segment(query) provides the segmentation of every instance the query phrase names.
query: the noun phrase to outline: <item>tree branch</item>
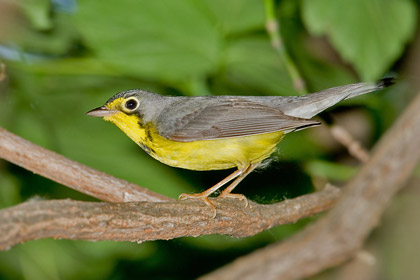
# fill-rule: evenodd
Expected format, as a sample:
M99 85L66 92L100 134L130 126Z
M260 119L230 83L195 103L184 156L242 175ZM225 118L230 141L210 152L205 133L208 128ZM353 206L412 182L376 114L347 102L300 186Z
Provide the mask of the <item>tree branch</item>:
M345 128L337 124L333 124L335 125L330 126L330 131L333 137L347 149L350 155L357 159L361 162L365 163L368 161L369 157L369 152L365 149L364 148L359 141L354 138Z
M167 202L140 202L122 203L86 202L67 200L33 201L26 202L0 211L0 250L4 250L24 241L50 237L54 238L96 240L134 241L139 242L160 239L165 240L183 236L197 236L207 234L225 234L237 237L251 236L277 225L290 223L326 210L332 207L340 193L338 188L327 186L323 191L269 205L263 205L252 202L245 208L243 202L230 199L211 199L217 208L217 216L212 219L213 211L206 205L200 201L190 200Z
M420 93L397 121L376 146L371 157L356 177L345 187L342 195L334 208L324 217L300 233L294 236L285 242L268 246L249 255L238 259L232 263L202 278L205 279L300 279L314 274L324 269L338 264L351 257L361 248L363 241L379 221L381 215L393 195L405 184L420 158Z
M149 201L153 202L164 201L173 201L173 199L120 179L81 164L32 143L13 134L0 127L0 157L24 168L83 193L104 201L115 202Z

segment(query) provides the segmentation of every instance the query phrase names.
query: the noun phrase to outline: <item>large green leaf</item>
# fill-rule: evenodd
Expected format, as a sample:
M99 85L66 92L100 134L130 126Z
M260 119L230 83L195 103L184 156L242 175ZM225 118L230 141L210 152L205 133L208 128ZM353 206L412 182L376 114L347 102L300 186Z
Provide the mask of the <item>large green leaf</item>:
M261 36L249 36L246 38L241 38L233 40L226 47L225 65L223 69L221 78L227 83L241 89L241 94L244 95L248 94L253 95L265 94L278 95L293 95L295 92L290 78L286 71L282 60L278 54L274 51L267 39Z
M162 0L158 1L136 0L114 1L116 0L100 1L86 0L80 2L79 10L75 17L78 28L83 37L85 42L93 51L97 58L115 69L127 74L172 84L192 83L203 80L226 64L226 49L233 36L244 36L245 32L264 28L264 16L262 2L253 0L242 1L200 1L186 0L180 1ZM254 59L248 55L249 60Z
M223 34L228 35L235 33L241 33L256 29L260 29L264 23L264 8L260 0L228 0L230 1L222 0L205 0L206 5L209 12L214 23Z
M144 77L166 81L178 81L201 75L211 70L217 62L217 57L220 41L220 37L215 27L211 22L192 1L179 1L163 0L159 1L137 0L118 1L114 0L102 1L87 0L81 2L76 18L77 23L86 43L92 48L97 57L123 72Z
M416 8L412 0L303 0L303 18L309 31L316 35L327 35L334 46L344 59L352 63L360 75L365 80L378 79L387 69L402 53L405 45L413 34L416 24Z

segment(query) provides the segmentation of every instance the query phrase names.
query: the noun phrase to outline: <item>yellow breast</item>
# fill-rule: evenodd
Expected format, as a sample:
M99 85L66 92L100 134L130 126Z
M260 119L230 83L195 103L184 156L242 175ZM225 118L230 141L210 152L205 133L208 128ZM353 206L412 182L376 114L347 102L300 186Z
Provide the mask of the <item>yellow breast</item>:
M171 166L194 170L217 170L226 169L234 167L245 167L250 164L259 162L270 156L284 135L282 131L263 134L239 137L210 140L204 140L189 142L180 142L169 140L159 135L153 124L148 124L143 126L139 125L139 120L137 116L119 113L109 117L105 117L105 120L110 121L116 125L128 136L154 158L166 164Z

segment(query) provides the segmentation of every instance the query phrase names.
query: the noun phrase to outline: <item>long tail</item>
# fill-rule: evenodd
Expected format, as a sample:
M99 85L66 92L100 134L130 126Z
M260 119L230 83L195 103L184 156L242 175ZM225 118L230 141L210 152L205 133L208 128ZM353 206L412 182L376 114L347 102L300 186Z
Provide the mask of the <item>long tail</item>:
M343 100L352 98L364 94L391 86L395 82L395 78L385 78L375 83L361 83L339 86L303 96L295 97L289 97L287 101L283 100L284 101L276 106L287 115L297 117L309 119L328 108Z

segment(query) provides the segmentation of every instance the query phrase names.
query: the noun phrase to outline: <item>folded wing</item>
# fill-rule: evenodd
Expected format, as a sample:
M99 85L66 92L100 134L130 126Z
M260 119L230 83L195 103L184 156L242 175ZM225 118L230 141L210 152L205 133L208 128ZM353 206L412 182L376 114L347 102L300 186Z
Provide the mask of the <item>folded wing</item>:
M207 140L246 136L281 131L286 133L312 126L319 125L320 122L289 116L276 109L263 104L238 98L229 98L187 114L180 119L176 120L170 133L162 133L165 137L171 140L184 142L188 142L200 140Z

